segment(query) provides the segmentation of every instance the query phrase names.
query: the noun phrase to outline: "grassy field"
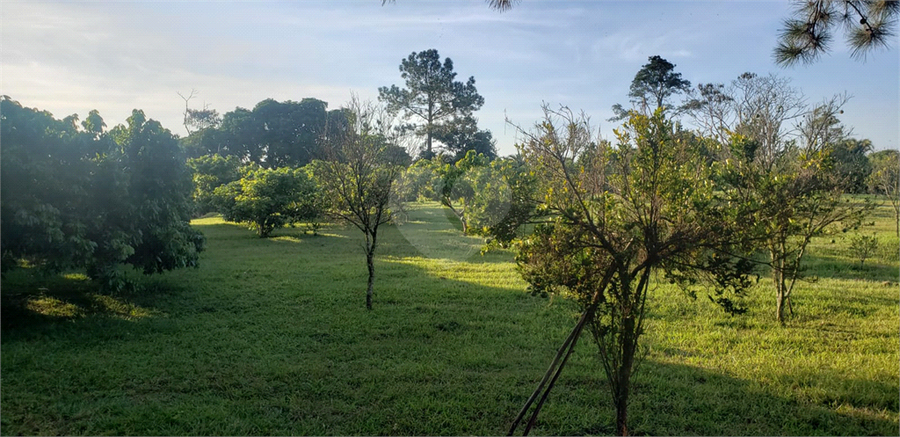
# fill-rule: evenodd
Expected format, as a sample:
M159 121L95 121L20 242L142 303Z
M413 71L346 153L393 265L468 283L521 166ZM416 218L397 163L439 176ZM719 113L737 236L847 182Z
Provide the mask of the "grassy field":
M436 205L419 205L405 225L387 228L378 254L374 311L364 310L366 268L358 230L328 225L317 236L303 234L302 228L277 230L273 238L259 239L248 229L210 217L193 222L209 239L200 268L147 277L132 275L144 285L141 292L106 295L93 292L90 282L78 274L36 279L23 269L7 276L2 282L2 374L0 404L3 434L86 434L201 435L286 434L465 435L504 434L574 322L575 307L564 299L529 296L508 251L479 255L480 239L462 237ZM793 435L897 435L900 388L900 299L898 295L898 240L885 207L862 232L878 232L881 249L861 267L847 251L852 233L817 240L809 259L815 282L803 282L795 293L794 316L784 328L774 321L774 292L765 277L749 297L750 313L734 317L725 315L702 296L696 300L662 285L653 290L643 361L636 376L629 426L636 434ZM533 434L611 434L614 415L594 346L585 337L556 386Z

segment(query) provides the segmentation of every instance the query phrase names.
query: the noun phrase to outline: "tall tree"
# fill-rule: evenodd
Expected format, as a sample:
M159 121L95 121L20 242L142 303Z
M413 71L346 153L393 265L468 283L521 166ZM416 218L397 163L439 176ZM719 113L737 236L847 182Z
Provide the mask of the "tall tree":
M638 108L641 113L648 114L659 108L672 109L668 99L674 94L687 92L691 85L689 81L682 79L681 73L676 73L674 69L675 65L658 56L651 56L646 64L642 66L633 79L630 89L629 95L632 105ZM621 104L617 104L612 107L615 115L610 121L626 119L630 114L628 110L624 109Z
M706 275L713 277L717 301L733 311L739 310L726 294L739 293L751 283L746 278L753 264L726 255L739 251L741 239L734 226L739 209L734 207L713 183L712 168L702 156L698 144L678 132L661 107L651 116L635 114L617 132L617 145L593 139L586 118L574 116L570 111L546 112L546 117L521 150L535 173L550 223L539 227L524 243L517 258L524 277L537 292L569 292L583 307L583 315L561 348L544 379L514 422L512 433L538 395L544 391L525 428L526 435L534 424L539 410L586 324L594 338L616 410L616 430L621 436L629 433L627 410L640 337L643 333L646 304L652 273L658 272L686 283Z
M374 258L380 229L393 218L390 206L392 185L407 163L396 160L406 158L396 152L396 135L391 118L384 109L370 103L359 101L355 95L345 110L348 128L332 135L326 139L325 160L313 161L313 174L323 191L327 213L354 226L363 233L365 240L364 247L368 272L366 296L366 308L372 309L374 292L375 270Z
M896 34L897 20L900 13L900 2L893 0L794 0L792 15L784 21L779 34L779 42L774 51L775 62L785 67L799 63L808 64L814 62L823 54L828 52L835 33L843 30L847 45L851 50L851 58L864 59L868 53L876 49L889 47Z
M194 97L198 94L196 90L192 89L190 94L186 97L180 93L177 94L185 101L185 109L183 113L183 124L188 135L190 135L199 130L217 127L221 121L221 118L217 111L209 108L209 105L204 104L203 109L191 109L189 103Z
M484 104L484 99L477 91L474 77L470 77L465 83L455 80L456 74L453 70L453 61L447 57L442 64L437 50L429 49L418 53L414 52L400 62L401 78L405 80L405 89L395 85L379 88L379 100L387 104L387 109L392 112L403 111L404 118L419 119L422 123L416 131L426 139L423 155L426 159L434 156L432 141L440 125L450 119L469 117Z

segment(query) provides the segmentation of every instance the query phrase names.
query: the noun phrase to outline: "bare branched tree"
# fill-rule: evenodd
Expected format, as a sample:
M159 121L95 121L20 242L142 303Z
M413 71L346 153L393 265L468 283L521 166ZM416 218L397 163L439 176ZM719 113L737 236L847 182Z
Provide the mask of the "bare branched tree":
M313 173L323 189L329 215L353 225L365 235L364 248L369 276L366 293L366 307L371 310L374 293L375 269L374 258L380 227L392 220L392 212L390 206L392 185L403 169L403 163L394 162L394 156L391 152L397 148L398 139L392 116L382 107L370 102L362 102L355 94L344 109L347 120L346 128L330 130L329 138L324 139L326 160L313 162Z

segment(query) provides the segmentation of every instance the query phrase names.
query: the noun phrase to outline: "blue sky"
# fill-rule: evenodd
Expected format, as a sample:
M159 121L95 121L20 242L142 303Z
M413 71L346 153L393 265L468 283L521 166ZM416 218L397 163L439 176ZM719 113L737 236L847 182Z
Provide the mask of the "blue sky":
M83 116L97 108L110 126L124 121L136 107L177 134L184 135L181 119L184 104L177 92L200 91L192 106L208 105L222 114L238 106L250 108L265 98L300 100L310 96L327 101L331 109L343 105L353 92L365 99L377 99L377 87L402 83L397 66L411 52L434 48L453 61L460 80L473 76L486 104L476 113L481 128L492 130L501 154L512 154L518 133L504 122L506 117L527 128L540 118L542 102L586 111L605 137L611 137L611 105L628 102L628 88L634 75L650 56L659 55L677 65L676 70L693 83L728 82L747 71L788 77L814 103L844 91L854 97L846 106L843 121L854 129L855 137L871 139L877 149L900 148L900 54L896 37L890 49L871 53L865 62L853 61L839 36L830 54L815 64L784 69L773 64L771 55L780 23L790 10L784 1L521 1L513 10L499 14L480 0L401 0L382 6L381 0L333 1L321 2L3 2L0 91L27 106L48 110L59 118L75 113Z

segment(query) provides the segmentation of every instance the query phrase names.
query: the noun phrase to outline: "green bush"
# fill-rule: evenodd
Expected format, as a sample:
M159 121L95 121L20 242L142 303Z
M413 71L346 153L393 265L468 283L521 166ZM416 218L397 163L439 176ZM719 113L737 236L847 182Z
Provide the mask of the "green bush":
M215 204L226 221L250 223L250 229L255 229L260 237L267 237L274 229L305 220L313 220L321 213L320 198L315 182L309 177L304 169L293 169L285 167L278 169L265 169L251 165L241 169L242 179L220 186L214 190Z

